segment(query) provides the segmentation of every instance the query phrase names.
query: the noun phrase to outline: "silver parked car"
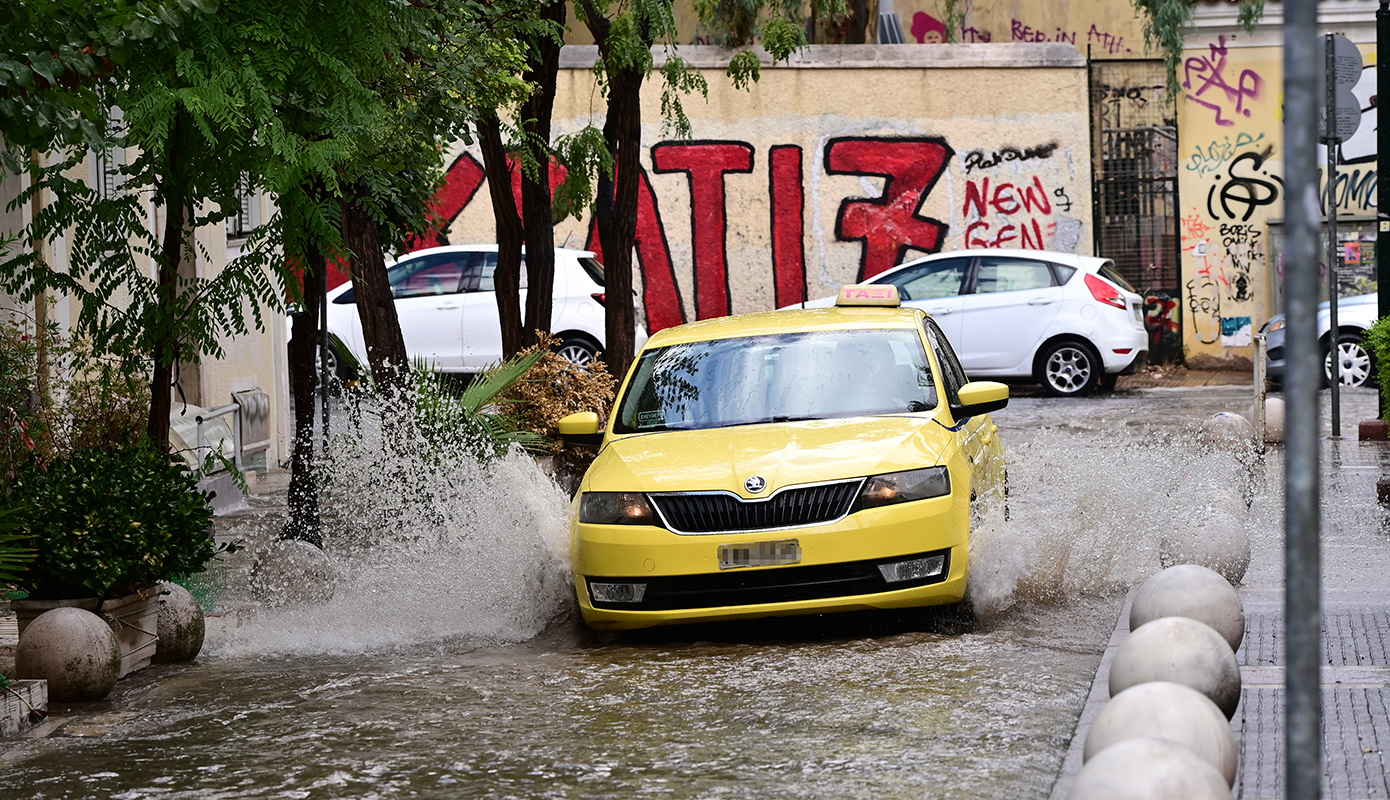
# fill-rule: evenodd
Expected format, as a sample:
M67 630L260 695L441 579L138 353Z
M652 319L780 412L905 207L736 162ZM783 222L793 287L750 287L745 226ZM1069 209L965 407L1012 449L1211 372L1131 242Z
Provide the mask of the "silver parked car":
M1339 377L1342 385L1356 387L1375 385L1375 358L1366 341L1365 331L1378 320L1378 292L1338 299L1338 329L1337 346ZM1267 340L1267 375L1272 383L1281 384L1285 371L1285 315L1281 314L1270 319L1261 329ZM1319 344L1324 354L1324 385L1329 384L1331 375L1330 330L1330 303L1325 301L1319 305L1318 318Z

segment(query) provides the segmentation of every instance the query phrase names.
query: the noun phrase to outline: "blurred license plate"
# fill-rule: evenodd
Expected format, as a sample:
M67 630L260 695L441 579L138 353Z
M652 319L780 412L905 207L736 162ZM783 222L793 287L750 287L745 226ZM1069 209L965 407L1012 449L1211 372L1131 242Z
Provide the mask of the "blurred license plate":
M788 565L801 563L801 550L798 539L752 542L718 546L719 565L721 570L745 567Z

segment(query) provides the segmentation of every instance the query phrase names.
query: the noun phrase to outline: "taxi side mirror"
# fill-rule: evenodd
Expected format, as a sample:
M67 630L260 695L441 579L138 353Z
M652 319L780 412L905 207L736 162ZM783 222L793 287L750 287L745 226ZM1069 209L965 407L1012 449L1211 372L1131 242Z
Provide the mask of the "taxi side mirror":
M1007 406L1009 397L1009 387L1002 383L991 381L972 381L961 387L958 393L959 403L951 405L951 411L954 418L958 420L999 410Z
M599 428L599 418L596 412L579 412L562 417L557 424L558 430L562 440L570 444L593 446L601 444L603 436Z

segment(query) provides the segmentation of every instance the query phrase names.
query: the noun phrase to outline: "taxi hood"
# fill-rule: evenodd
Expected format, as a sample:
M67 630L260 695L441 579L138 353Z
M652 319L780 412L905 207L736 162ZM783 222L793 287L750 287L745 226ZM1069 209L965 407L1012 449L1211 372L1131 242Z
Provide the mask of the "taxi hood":
M748 425L691 431L672 431L610 439L585 475L584 491L671 491L726 490L747 498L754 496L744 488L744 481L756 474L766 479L767 489L755 496L762 497L784 486L834 480L917 468L941 463L952 434L935 421L934 415L902 415Z

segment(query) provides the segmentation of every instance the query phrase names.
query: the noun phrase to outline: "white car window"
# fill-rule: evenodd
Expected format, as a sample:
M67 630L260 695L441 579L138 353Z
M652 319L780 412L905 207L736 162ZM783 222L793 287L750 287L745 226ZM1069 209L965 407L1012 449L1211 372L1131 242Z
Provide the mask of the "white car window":
M431 256L408 260L394 266L387 272L393 297L397 299L412 297L451 294L459 292L467 263L471 260L472 254L463 253Z
M981 259L975 289L975 293L986 293L1031 290L1054 286L1054 277L1049 265L1044 262L1030 260L995 257L986 257Z
M901 300L905 301L952 297L960 293L963 281L969 265L968 257L936 260L905 268L877 282L890 283L898 287Z
M478 279L477 287L466 289L470 291L489 292L495 291L494 276L498 261L498 254L494 252L489 252L484 254L481 273ZM525 259L523 255L520 267L519 289L526 289L528 278L525 266Z

